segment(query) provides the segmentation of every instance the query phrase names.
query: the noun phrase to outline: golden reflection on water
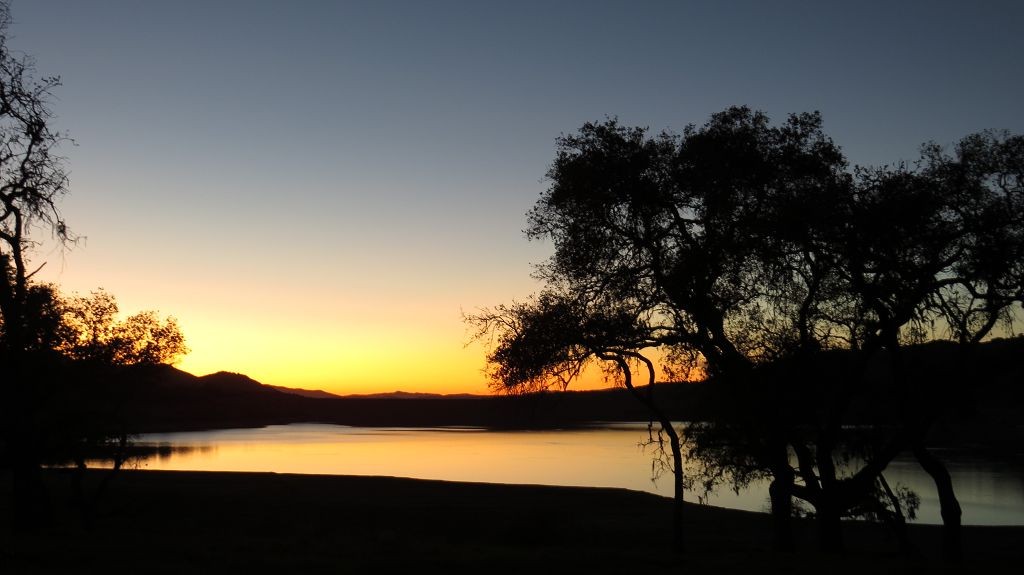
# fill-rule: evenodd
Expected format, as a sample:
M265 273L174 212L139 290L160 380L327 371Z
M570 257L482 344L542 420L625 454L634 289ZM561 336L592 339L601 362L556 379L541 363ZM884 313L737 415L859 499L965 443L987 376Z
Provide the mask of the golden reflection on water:
M300 424L252 429L145 435L140 441L194 447L190 450L173 450L169 456L143 461L139 468L161 470L242 471L318 474L380 475L461 481L628 488L671 497L673 486L670 472L652 481L655 451L640 444L648 439L647 424L612 424L594 428L542 431L487 431L476 429L411 429L357 428L315 424ZM736 494L726 490L708 500L713 504L752 510L763 510L767 500L763 488Z
M464 429L372 429L317 425L292 425L249 430L235 430L153 435L141 440L175 444L190 443L201 448L187 451L173 451L168 456L146 462L143 468L224 471L271 471L288 473L386 475L470 481L607 486L660 491L651 481L651 453L638 445L646 436L646 426L623 426L615 429L513 432ZM666 477L657 483L664 484L664 491L671 492L671 481Z
M140 442L161 447L155 456L137 463L138 468L160 470L243 471L316 474L380 475L461 481L607 487L619 487L672 496L672 474L668 473L652 482L653 449L640 446L648 437L646 424L612 424L593 428L543 431L496 431L472 429L358 428L317 424L295 424L262 428L145 435L139 438ZM1021 489L1022 473L1013 470L993 472L992 463L980 467L961 464L949 465L968 524L1024 524L1024 496ZM895 460L885 472L890 483L906 485L922 496L918 522L940 523L934 488L928 476L911 460ZM709 504L756 511L767 510L767 483L761 482L737 494L725 486L706 500ZM686 500L696 501L695 493L687 492Z

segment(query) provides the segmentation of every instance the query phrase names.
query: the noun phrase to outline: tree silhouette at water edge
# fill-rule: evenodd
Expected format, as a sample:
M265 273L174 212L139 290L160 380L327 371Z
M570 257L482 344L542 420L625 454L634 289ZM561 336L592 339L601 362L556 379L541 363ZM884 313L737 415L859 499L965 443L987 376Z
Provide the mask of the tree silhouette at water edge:
M640 361L654 351L668 373L702 373L730 399L714 425L691 433L689 453L703 462L707 480L726 481L763 473L769 477L777 548L792 548L791 521L794 497L812 506L822 549L842 550L841 518L850 514L888 517L897 531L908 500L884 480L884 469L898 453L909 449L935 481L946 528L944 555L955 560L959 555L959 510L945 466L925 445L951 397L929 383L906 346L936 340L953 340L964 355L999 329L1013 331L1024 292L1024 197L1021 180L1024 152L1021 136L988 131L964 138L951 153L929 143L916 167L850 168L839 147L824 133L820 113L795 114L777 126L761 113L735 106L678 135L622 126L615 119L584 125L577 133L561 137L547 188L528 217L527 236L551 240L556 252L536 272L546 291L526 303L501 306L469 318L491 344L490 373L498 388L530 389L573 380L587 359ZM848 473L839 467L850 448L864 463ZM846 425L855 413L871 423L860 432ZM612 347L620 356L602 355L602 347Z

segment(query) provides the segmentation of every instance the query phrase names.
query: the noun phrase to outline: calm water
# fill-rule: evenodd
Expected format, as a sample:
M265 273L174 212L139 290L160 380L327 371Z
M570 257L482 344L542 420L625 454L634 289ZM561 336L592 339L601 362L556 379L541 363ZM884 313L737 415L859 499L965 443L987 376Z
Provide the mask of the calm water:
M647 437L647 424L616 424L584 429L545 431L498 431L446 428L363 428L316 424L297 424L261 428L143 435L140 442L170 447L163 455L139 463L140 468L166 470L265 471L289 473L375 475L467 481L613 487L620 487L671 496L671 476L651 480L652 452L640 445ZM942 453L950 469L966 523L991 525L1024 524L1024 465L1014 465L971 458L956 452ZM917 492L921 499L917 522L940 523L938 505L931 480L911 459L896 459L884 474L891 485L902 484ZM726 488L710 497L708 504L757 511L767 510L767 484L758 484L736 495Z

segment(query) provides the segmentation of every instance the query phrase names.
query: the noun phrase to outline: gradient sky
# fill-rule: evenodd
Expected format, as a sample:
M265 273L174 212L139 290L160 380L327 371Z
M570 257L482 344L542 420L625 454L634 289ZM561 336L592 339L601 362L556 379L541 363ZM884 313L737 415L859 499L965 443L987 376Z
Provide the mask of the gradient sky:
M33 259L47 264L38 277L82 294L101 286L117 296L124 312L155 309L178 318L193 351L178 366L199 375L223 369L245 373L263 382L349 393L392 391L484 392L483 348L468 341L461 313L527 296L538 287L528 275L552 247L523 238L524 215L537 198L559 134L613 114L627 124L679 130L733 104L747 104L781 121L787 113L821 110L826 128L855 164L876 164L915 159L918 146L927 139L947 144L971 132L994 127L1024 133L1024 2L414 2L13 0L9 45L34 57L39 74L63 77L52 104L56 125L76 141L63 149L71 172L71 192L61 207L81 242L67 252L44 244Z

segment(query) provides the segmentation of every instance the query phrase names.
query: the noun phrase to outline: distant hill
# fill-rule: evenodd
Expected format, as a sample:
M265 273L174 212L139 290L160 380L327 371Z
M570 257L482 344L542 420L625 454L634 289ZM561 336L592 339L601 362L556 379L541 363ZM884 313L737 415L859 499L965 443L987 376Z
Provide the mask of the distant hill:
M272 386L262 384L243 374L223 371L197 377L200 386L218 393L236 394L257 393L265 393L270 389L276 389Z
M105 395L110 395L129 430L136 433L261 426L302 422L314 422L356 426L465 426L511 428L566 426L596 421L639 421L647 418L645 409L622 389L596 392L545 393L523 396L493 396L466 394L447 395L405 392L344 396L268 386L239 373L221 372L199 377L169 366L150 366L123 369Z
M298 388L292 388L267 384L267 386L281 392L310 398L327 399L334 399L342 397L342 396L321 390L310 390Z
M302 422L315 422L357 426L470 426L504 428L561 427L600 421L648 421L649 415L645 407L622 388L588 391L549 392L519 396L457 394L449 395L403 392L339 396L318 390L299 390L265 385L239 373L221 372L199 377L169 366L123 368L108 387L96 392L97 398L112 404L132 432L245 427ZM985 343L969 357L962 357L952 344L936 343L909 348L904 356L916 375L922 396L942 419L949 437L981 444L1008 443L1024 436L1024 336ZM735 400L727 386L706 382L657 385L656 399L670 418L676 421L712 421ZM832 373L846 361L842 353L823 357L821 376L810 384L825 389ZM871 411L874 394L867 393L861 403L852 406L850 423L862 422ZM885 393L885 378L865 384Z
M457 394L446 394L398 391L364 394L347 394L341 395L320 390L312 390L264 384L263 385L284 393L310 398L325 399L418 399L430 400L441 399L468 399L489 397L485 395L463 393Z
M394 392L366 394L349 394L333 397L352 398L401 399L425 399L429 400L442 399L476 399L490 397L485 395L470 394L466 393L458 394L443 394L416 392L413 392L394 391Z

